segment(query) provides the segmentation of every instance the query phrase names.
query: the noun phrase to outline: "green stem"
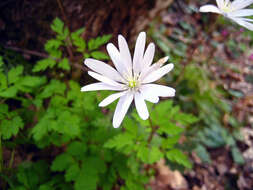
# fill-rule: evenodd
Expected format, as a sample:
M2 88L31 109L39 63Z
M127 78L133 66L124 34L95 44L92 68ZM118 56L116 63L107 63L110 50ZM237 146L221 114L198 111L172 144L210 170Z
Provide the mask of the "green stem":
M11 169L13 165L15 153L15 149L14 148L11 154L11 158L9 164L9 169Z

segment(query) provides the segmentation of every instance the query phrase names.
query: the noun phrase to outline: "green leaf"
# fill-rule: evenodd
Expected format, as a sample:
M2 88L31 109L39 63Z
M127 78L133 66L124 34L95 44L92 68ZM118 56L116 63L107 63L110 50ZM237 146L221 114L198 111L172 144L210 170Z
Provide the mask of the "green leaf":
M137 157L143 162L148 164L152 164L158 161L163 157L163 153L160 151L158 147L154 147L154 146L150 148L149 148L144 144L140 145L138 147L137 153Z
M53 126L53 122L55 122L55 115L54 110L48 109L46 113L32 129L31 133L32 133L34 139L37 141L41 140L48 132L49 130L49 128Z
M12 98L16 96L18 90L16 86L12 86L6 89L1 91L0 93L0 97L8 98Z
M47 41L44 47L45 47L45 50L49 53L54 50L56 50L62 45L63 45L62 41L57 39L51 39Z
M65 178L67 182L74 181L75 181L77 177L78 177L80 173L80 169L77 163L76 163L72 165L66 170L65 177Z
M3 115L7 115L8 111L8 105L6 104L0 104L0 116ZM0 119L1 121L1 117Z
M120 134L115 136L104 144L104 147L107 148L113 148L120 149L126 146L132 145L133 144L132 135L128 133L123 133L125 134Z
M96 156L97 157L90 157L84 160L83 163L80 173L75 182L75 189L78 190L96 190L97 188L97 184L99 179L98 176L99 173L104 173L106 168L104 161Z
M23 86L32 87L37 87L43 84L45 84L46 80L46 77L42 77L30 76L26 76L24 77L19 81L19 85Z
M49 67L51 68L55 66L56 64L56 60L49 58L45 59L43 59L37 62L32 71L35 72L43 71L47 69Z
M63 58L58 64L58 67L64 70L69 71L70 70L70 66L69 62L67 58Z
M68 154L64 153L56 157L51 166L51 170L54 171L63 171L69 168L69 166L70 166L74 163L74 159Z
M9 120L10 119L3 120L0 124L0 130L2 134L2 138L5 139L9 139L13 136L18 134L19 130L23 128L24 124L20 116L15 116L15 117Z
M50 97L54 94L56 94L63 95L65 91L66 87L66 85L57 80L51 80L49 85L47 85L44 89L41 94L38 95L38 98L42 98L42 99Z
M152 147L150 151L149 158L149 162L150 164L154 163L158 161L162 158L163 158L163 154L158 147Z
M79 136L81 132L80 127L80 117L79 117L76 115L74 115L68 111L61 112L63 111L61 110L60 109L61 113L58 117L57 123L58 124L54 126L57 128L53 128L58 132L67 135L73 138Z
M209 154L205 147L201 145L197 145L196 149L195 150L195 151L198 156L198 158L199 156L201 160L208 163L211 163L211 159Z
M1 68L3 65L4 64L2 56L0 56L0 70L1 72Z
M166 133L164 134L172 135L176 135L181 134L184 130L183 128L179 127L176 125L167 121L167 124L160 125L160 129L159 127L158 132L160 134Z
M169 160L173 162L177 162L177 163L182 165L186 167L187 168L191 168L192 166L191 162L188 159L186 155L179 150L177 149L171 149L173 150L169 150L166 154L166 155L168 159Z
M18 66L16 67L11 69L8 73L8 83L11 84L15 83L16 82L20 79L20 76L23 72L23 68L24 70L23 66Z
M88 50L90 51L98 49L98 48L106 43L111 39L112 35L103 35L105 36L94 38L96 39L91 39L88 43Z
M79 40L81 34L83 34L85 30L84 28L81 28L77 30L76 31L71 33L71 36L72 40Z
M108 55L102 52L98 51L95 51L91 53L91 56L96 59L101 59L108 60L109 59Z
M57 18L56 17L51 25L51 29L55 32L59 34L63 34L64 24L61 19Z
M139 147L138 145L137 156L141 161L145 163L149 163L149 151L150 151L146 145L140 145Z
M231 150L233 158L233 159L236 163L241 165L245 163L245 161L242 155L242 154L238 148L234 146L234 148L233 146Z
M78 156L82 155L86 152L87 146L86 148L86 144L79 142L75 141L70 144L68 146L67 150L68 154L72 155L73 156Z

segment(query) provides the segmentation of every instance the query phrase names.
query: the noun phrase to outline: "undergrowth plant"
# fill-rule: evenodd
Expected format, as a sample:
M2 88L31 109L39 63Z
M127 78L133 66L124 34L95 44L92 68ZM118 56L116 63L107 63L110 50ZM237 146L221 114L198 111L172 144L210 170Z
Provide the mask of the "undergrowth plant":
M185 112L195 113L199 119L198 127L193 127L188 130L186 135L189 140L189 144L193 144L194 150L201 159L205 162L211 163L211 158L206 148L217 148L226 146L230 148L231 154L235 162L239 164L243 164L244 160L241 153L236 144L236 141L241 139L239 130L241 125L233 116L232 111L232 106L227 102L225 97L229 96L230 92L226 90L220 85L216 84L210 71L210 56L204 56L205 59L200 62L197 56L196 57L191 53L187 55L187 44L180 41L180 36L185 35L185 39L192 51L197 50L201 53L206 54L203 51L203 44L197 45L195 49L191 47L190 42L196 36L198 31L191 25L181 21L179 24L182 28L178 28L172 33L170 37L165 37L164 31L162 25L160 30L153 29L152 35L155 40L162 51L167 54L172 54L176 67L173 78L174 77L177 84L177 93L180 94L177 98L177 102ZM216 49L217 44L213 41L211 48ZM227 124L224 123L224 119L225 115L227 119Z
M27 72L22 65L13 66L7 58L1 56L0 63L0 175L1 180L0 187L4 189L21 190L35 189L44 190L70 189L83 190L94 190L98 189L109 190L117 187L123 190L142 190L155 173L151 166L163 158L170 163L178 164L185 168L193 167L185 154L184 143L181 139L184 135L185 130L199 121L195 116L182 112L180 106L175 106L172 100L165 100L155 106L148 104L150 112L150 120L144 121L139 118L136 111L132 109L119 129L113 129L111 122L112 115L115 104L110 105L108 109L101 109L95 105L105 97L106 93L80 93L79 79L69 78L77 65L82 66L83 59L89 57L107 60L107 56L99 48L109 41L111 34L91 39L87 43L81 36L85 29L80 29L71 33L60 19L56 18L51 26L57 37L46 42L45 47L48 57L38 61L33 67L31 72ZM11 158L7 157L3 159L3 151L11 151ZM21 161L17 163L14 161L17 156ZM30 157L23 155L23 151Z

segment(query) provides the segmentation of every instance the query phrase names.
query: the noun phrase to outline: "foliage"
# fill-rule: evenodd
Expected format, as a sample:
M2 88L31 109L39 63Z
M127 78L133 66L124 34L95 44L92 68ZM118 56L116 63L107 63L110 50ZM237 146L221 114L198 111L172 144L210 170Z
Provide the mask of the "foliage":
M134 109L125 119L122 129L113 129L111 122L113 105L102 111L97 105L107 93L84 93L80 92L79 80L75 78L74 64L80 64L84 58L89 57L107 60L108 56L98 49L110 40L111 35L105 35L87 41L82 38L83 28L71 33L60 19L56 18L50 27L56 33L56 37L48 41L45 45L45 50L48 54L48 57L38 61L31 70L25 70L23 65L13 65L4 57L0 58L0 146L2 143L6 149L18 152L12 156L18 155L23 146L25 150L32 150L36 154L45 156L38 157L31 155L30 159L23 158L30 161L21 163L17 168L13 168L13 158L6 161L8 166L4 165L3 170L0 176L4 187L21 190L25 189L54 190L60 189L93 190L99 189L108 190L118 187L122 190L142 190L154 173L151 168L146 170L145 165L151 165L164 158L171 163L176 163L190 169L192 165L187 156L187 151L181 148L185 145L178 142L186 130L197 123L200 120L191 114L184 113L179 106L175 106L172 100L163 101L155 106L149 105L150 115L150 121L141 121Z
M179 24L182 29L176 28L173 32L170 37L166 37L165 31L162 29L160 31L156 30L152 34L159 47L164 53L173 55L173 62L176 63L176 68L173 78L177 83L177 93L179 94L177 102L185 112L195 113L199 119L198 125L188 130L186 135L191 139L189 143L194 145L193 151L205 162L211 163L211 160L207 148L216 148L225 146L230 147L231 154L235 162L242 165L244 162L243 158L236 144L236 140L239 139L239 130L241 125L233 116L231 105L226 101L226 97L232 94L232 92L225 89L219 84L215 83L213 75L210 72L210 57L204 55L205 59L200 61L192 55L194 51L205 54L203 51L203 44L197 44L194 50L190 43L198 31L191 25L182 21ZM237 45L230 41L228 41L228 47L235 49ZM209 48L217 48L217 44L211 41L212 47ZM223 121L224 117L229 118L226 125ZM184 36L184 42L181 41L181 36ZM237 53L243 49L237 49ZM232 95L238 96L238 94L234 93ZM191 54L186 54L188 50ZM173 42L177 39L177 43ZM190 50L186 49L190 46ZM185 65L179 64L181 63L185 63ZM165 26L159 26L163 28ZM230 65L224 65L228 67Z

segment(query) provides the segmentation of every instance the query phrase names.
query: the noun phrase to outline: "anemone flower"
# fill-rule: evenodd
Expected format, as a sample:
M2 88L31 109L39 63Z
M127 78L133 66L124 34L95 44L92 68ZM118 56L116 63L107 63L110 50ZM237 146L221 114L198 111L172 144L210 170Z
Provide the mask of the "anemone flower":
M106 90L119 91L111 95L104 99L98 106L102 107L106 106L119 98L113 118L113 127L118 128L122 122L132 102L134 101L139 116L144 120L148 119L149 113L145 101L148 101L154 103L158 103L160 97L172 97L176 94L174 88L156 84L151 84L155 81L159 79L172 70L174 66L173 64L169 64L162 66L164 63L168 61L168 56L161 59L156 63L152 64L155 51L155 45L152 43L149 44L145 52L146 34L145 32L141 32L137 39L133 59L132 58L125 38L121 35L118 36L118 41L119 51L111 42L107 46L107 50L112 61L116 69L105 63L94 59L89 58L83 63L93 71L88 71L88 74L100 82L95 83L82 87L80 91L87 91Z
M253 19L247 18L249 16L253 16L253 9L244 9L253 3L253 0L235 0L232 2L229 0L216 0L217 4L217 6L213 5L205 5L201 7L200 8L200 12L211 12L221 14L227 18L228 18L242 26L250 30L253 30Z

